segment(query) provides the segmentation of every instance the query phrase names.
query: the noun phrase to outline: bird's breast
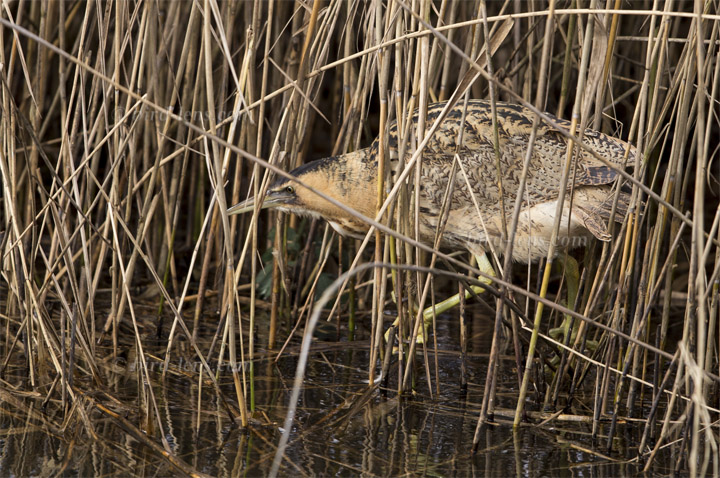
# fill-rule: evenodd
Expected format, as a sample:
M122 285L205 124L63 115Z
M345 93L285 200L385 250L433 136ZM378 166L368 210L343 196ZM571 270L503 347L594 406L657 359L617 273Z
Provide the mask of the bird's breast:
M360 222L344 219L337 220L333 220L328 222L334 230L339 234L345 237L351 237L357 239L364 239L365 235L369 229L367 226Z

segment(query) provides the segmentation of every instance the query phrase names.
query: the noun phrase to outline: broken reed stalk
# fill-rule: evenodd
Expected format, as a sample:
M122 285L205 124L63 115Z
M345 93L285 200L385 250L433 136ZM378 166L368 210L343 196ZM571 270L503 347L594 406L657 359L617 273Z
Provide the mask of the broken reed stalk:
M237 287L249 282L254 305L259 271L268 266L272 269L272 321L269 344L287 339L281 324L290 318L292 304L306 304L297 317L307 317L323 272L352 277L349 311L373 314L371 380L381 356L383 321L391 295L434 304L442 282L420 267L440 261L460 271L461 265L376 230L374 262L391 264L354 275L368 241L343 240L341 249L353 260L338 271L330 269L335 254L330 236L307 248L318 267L296 268L306 295L287 289L290 263L300 259L287 243L288 228L302 226L300 220L253 215L227 220L225 205L265 191L270 177L256 156L285 171L311 157L358 150L397 119L400 157L414 154L431 123L410 127L412 111L438 99L492 96L515 103L534 96L536 106L568 118L567 103L582 101L580 132L588 118L605 133L632 139L639 151L632 176L665 202L650 197L636 184L631 185L636 201L630 221L614 230L616 240L586 252L583 291L576 309L656 349L582 322L566 345L552 390L539 390L543 403L569 405L598 389L590 417L597 432L605 420L648 414L642 400L654 397L650 417L665 415L654 449L637 451L650 463L664 444L685 437L683 460L698 474L710 466L703 452L714 447L712 397L717 393L719 268L717 185L708 181L717 145L717 102L720 77L718 19L707 4L696 3L706 11L632 10L555 9L555 23L547 22L547 11L514 11L520 2L344 2L168 2L162 16L152 5L116 3L106 10L54 2L8 4L0 14L1 118L0 172L2 179L1 251L6 339L2 366L27 359L30 387L43 387L43 373L59 377L62 386L44 391L72 402L84 389L78 373L102 383L104 360L130 347L137 358L137 390L148 430L164 430L151 385L160 379L147 367L144 347L151 328L169 335L164 361L165 374L182 352L192 354L204 365L196 383L209 377L226 413L247 424L250 411L264 407L254 396L253 363L259 352L253 335L265 328L253 305L241 309ZM416 233L419 159L406 184L391 185L387 158L381 157L378 205L389 201L377 219L411 239ZM399 336L411 346L398 360L398 392L404 393L425 376L430 396L441 391L437 367L414 353L421 315L399 303ZM221 394L212 365L230 362L233 366L234 397ZM516 403L519 422L531 376L543 365L531 356L525 365L524 391ZM154 291L155 318L142 321L140 291ZM192 325L183 316L184 296L198 292ZM484 400L491 401L499 365L492 357ZM258 255L274 245L284 245L272 265L260 264ZM534 335L542 337L557 314L539 314ZM683 309L682 338L673 342L668 334L677 320L675 308ZM516 347L529 337L524 326L513 322ZM498 33L499 43L484 51L481 41ZM572 78L579 71L589 70L587 86ZM672 364L655 350L673 353L684 350ZM218 347L200 343L207 334L218 336ZM530 266L529 291L542 267ZM654 424L646 428L642 443L658 433ZM507 314L500 309L496 317L496 336ZM686 429L668 426L677 418L689 420ZM220 321L207 317L208 307L220 309ZM492 415L492 403L484 405L482 421ZM414 360L422 360L425 369L417 376ZM680 293L686 298L680 307L672 298ZM197 398L198 413L209 404ZM521 291L508 288L517 302ZM356 287L370 280L374 289ZM337 301L338 317L347 309ZM476 271L466 269L470 284ZM564 301L562 288L553 299Z

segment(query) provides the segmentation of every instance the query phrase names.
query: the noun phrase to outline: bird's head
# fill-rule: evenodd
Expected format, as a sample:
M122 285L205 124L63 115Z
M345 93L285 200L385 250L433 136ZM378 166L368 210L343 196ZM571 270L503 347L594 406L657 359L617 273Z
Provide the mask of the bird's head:
M281 178L274 183L268 190L259 209L268 209L275 208L289 212L299 212L301 202L297 190L297 183L290 179L286 178ZM241 214L253 211L256 207L256 198L252 197L235 205L228 209L228 215Z
M340 233L354 235L363 233L368 228L364 223L341 208L315 193L308 186L369 217L374 217L375 211L377 188L375 167L364 161L366 152L361 150L350 154L322 159L305 164L290 172L291 178L279 177L268 189L260 208L265 209L273 208L286 212L325 219ZM228 209L228 214L239 214L255 210L256 198L250 198Z

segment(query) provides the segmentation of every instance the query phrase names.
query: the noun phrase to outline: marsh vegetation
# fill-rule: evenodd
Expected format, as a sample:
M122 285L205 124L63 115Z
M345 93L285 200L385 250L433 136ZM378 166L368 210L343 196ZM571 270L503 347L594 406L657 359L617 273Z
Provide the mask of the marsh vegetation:
M720 253L719 163L720 9L718 2L476 1L465 0L49 2L5 1L0 12L0 364L3 474L321 474L325 473L566 474L582 466L601 476L648 471L719 475L720 331L718 320ZM574 121L575 144L587 127L631 142L638 157L623 179L634 200L624 223L611 226L610 242L589 241L569 253L579 262L577 294L552 264L564 256L530 265L510 264L485 292L434 320L430 339L417 346L412 335L418 317L410 303L434 303L476 283L478 271L470 257L420 249L374 228L363 241L339 236L325 222L267 211L228 217L228 206L263 193L274 176L311 160L364 148L394 120L405 126L411 113L434 102L469 98L520 103ZM394 198L384 226L412 238L415 184L412 173ZM400 352L385 344L383 333L396 316L402 317ZM568 317L573 328L561 338L550 332ZM545 270L554 271L541 288Z

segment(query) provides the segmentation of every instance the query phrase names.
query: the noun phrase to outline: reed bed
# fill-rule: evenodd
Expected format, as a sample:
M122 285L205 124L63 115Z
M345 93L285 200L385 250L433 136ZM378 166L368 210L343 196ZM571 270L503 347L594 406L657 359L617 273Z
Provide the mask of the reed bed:
M339 237L323 222L266 212L228 217L226 208L250 196L262 195L273 177L312 159L364 148L394 120L409 138L408 115L436 101L482 98L520 103L576 121L575 142L587 127L627 140L637 147L637 160L625 179L635 199L626 222L615 226L611 243L592 243L572 253L580 260L581 289L571 304L562 278L540 295L539 279L551 263L517 266L501 259L502 273L483 298L497 311L478 431L501 412L495 406L498 355L504 350L517 356L516 425L560 416L581 388L593 390L594 402L581 418L596 427L609 420L612 427L598 450L612 452L616 421L641 418L645 426L636 456L649 468L661 447L681 442L677 468L718 476L719 360L718 290L720 267L719 140L720 7L717 2L477 1L202 1L174 2L5 2L0 13L1 130L0 165L3 192L0 204L2 369L18 361L26 364L27 379L19 383L0 382L1 394L20 407L27 391L56 410L47 420L58 428L66 419L91 425L75 404L108 402L91 391L106 380L105 365L117 357L120 343L131 343L139 366L137 385L145 416L138 435L156 450L167 450L149 363L158 359L165 374L182 355L201 363L193 379L213 389L239 427L253 427L252 415L264 406L254 398L255 358L284 352L284 345L305 335L304 349L309 350L312 325L322 319L349 321L346 340L352 341L357 322L371 317L369 382L395 374L394 394L409 394L417 372L428 378L430 397L442 386L430 351L438 344L414 345L419 323L405 300L427 305L476 282L478 271L465 256L455 262L441 251L412 246L414 172L388 201L389 212L363 241ZM410 349L394 356L385 345L383 319L390 308L404 319L397 331ZM234 394L222 393L216 380L219 364L232 370ZM548 333L567 316L574 317L573 333L558 341ZM147 357L146 348L163 339L164 356ZM529 394L543 407L528 412ZM156 306L152 313L142 310L148 296ZM393 184L377 191L382 203ZM430 130L421 113L420 132ZM284 449L280 442L275 471Z

